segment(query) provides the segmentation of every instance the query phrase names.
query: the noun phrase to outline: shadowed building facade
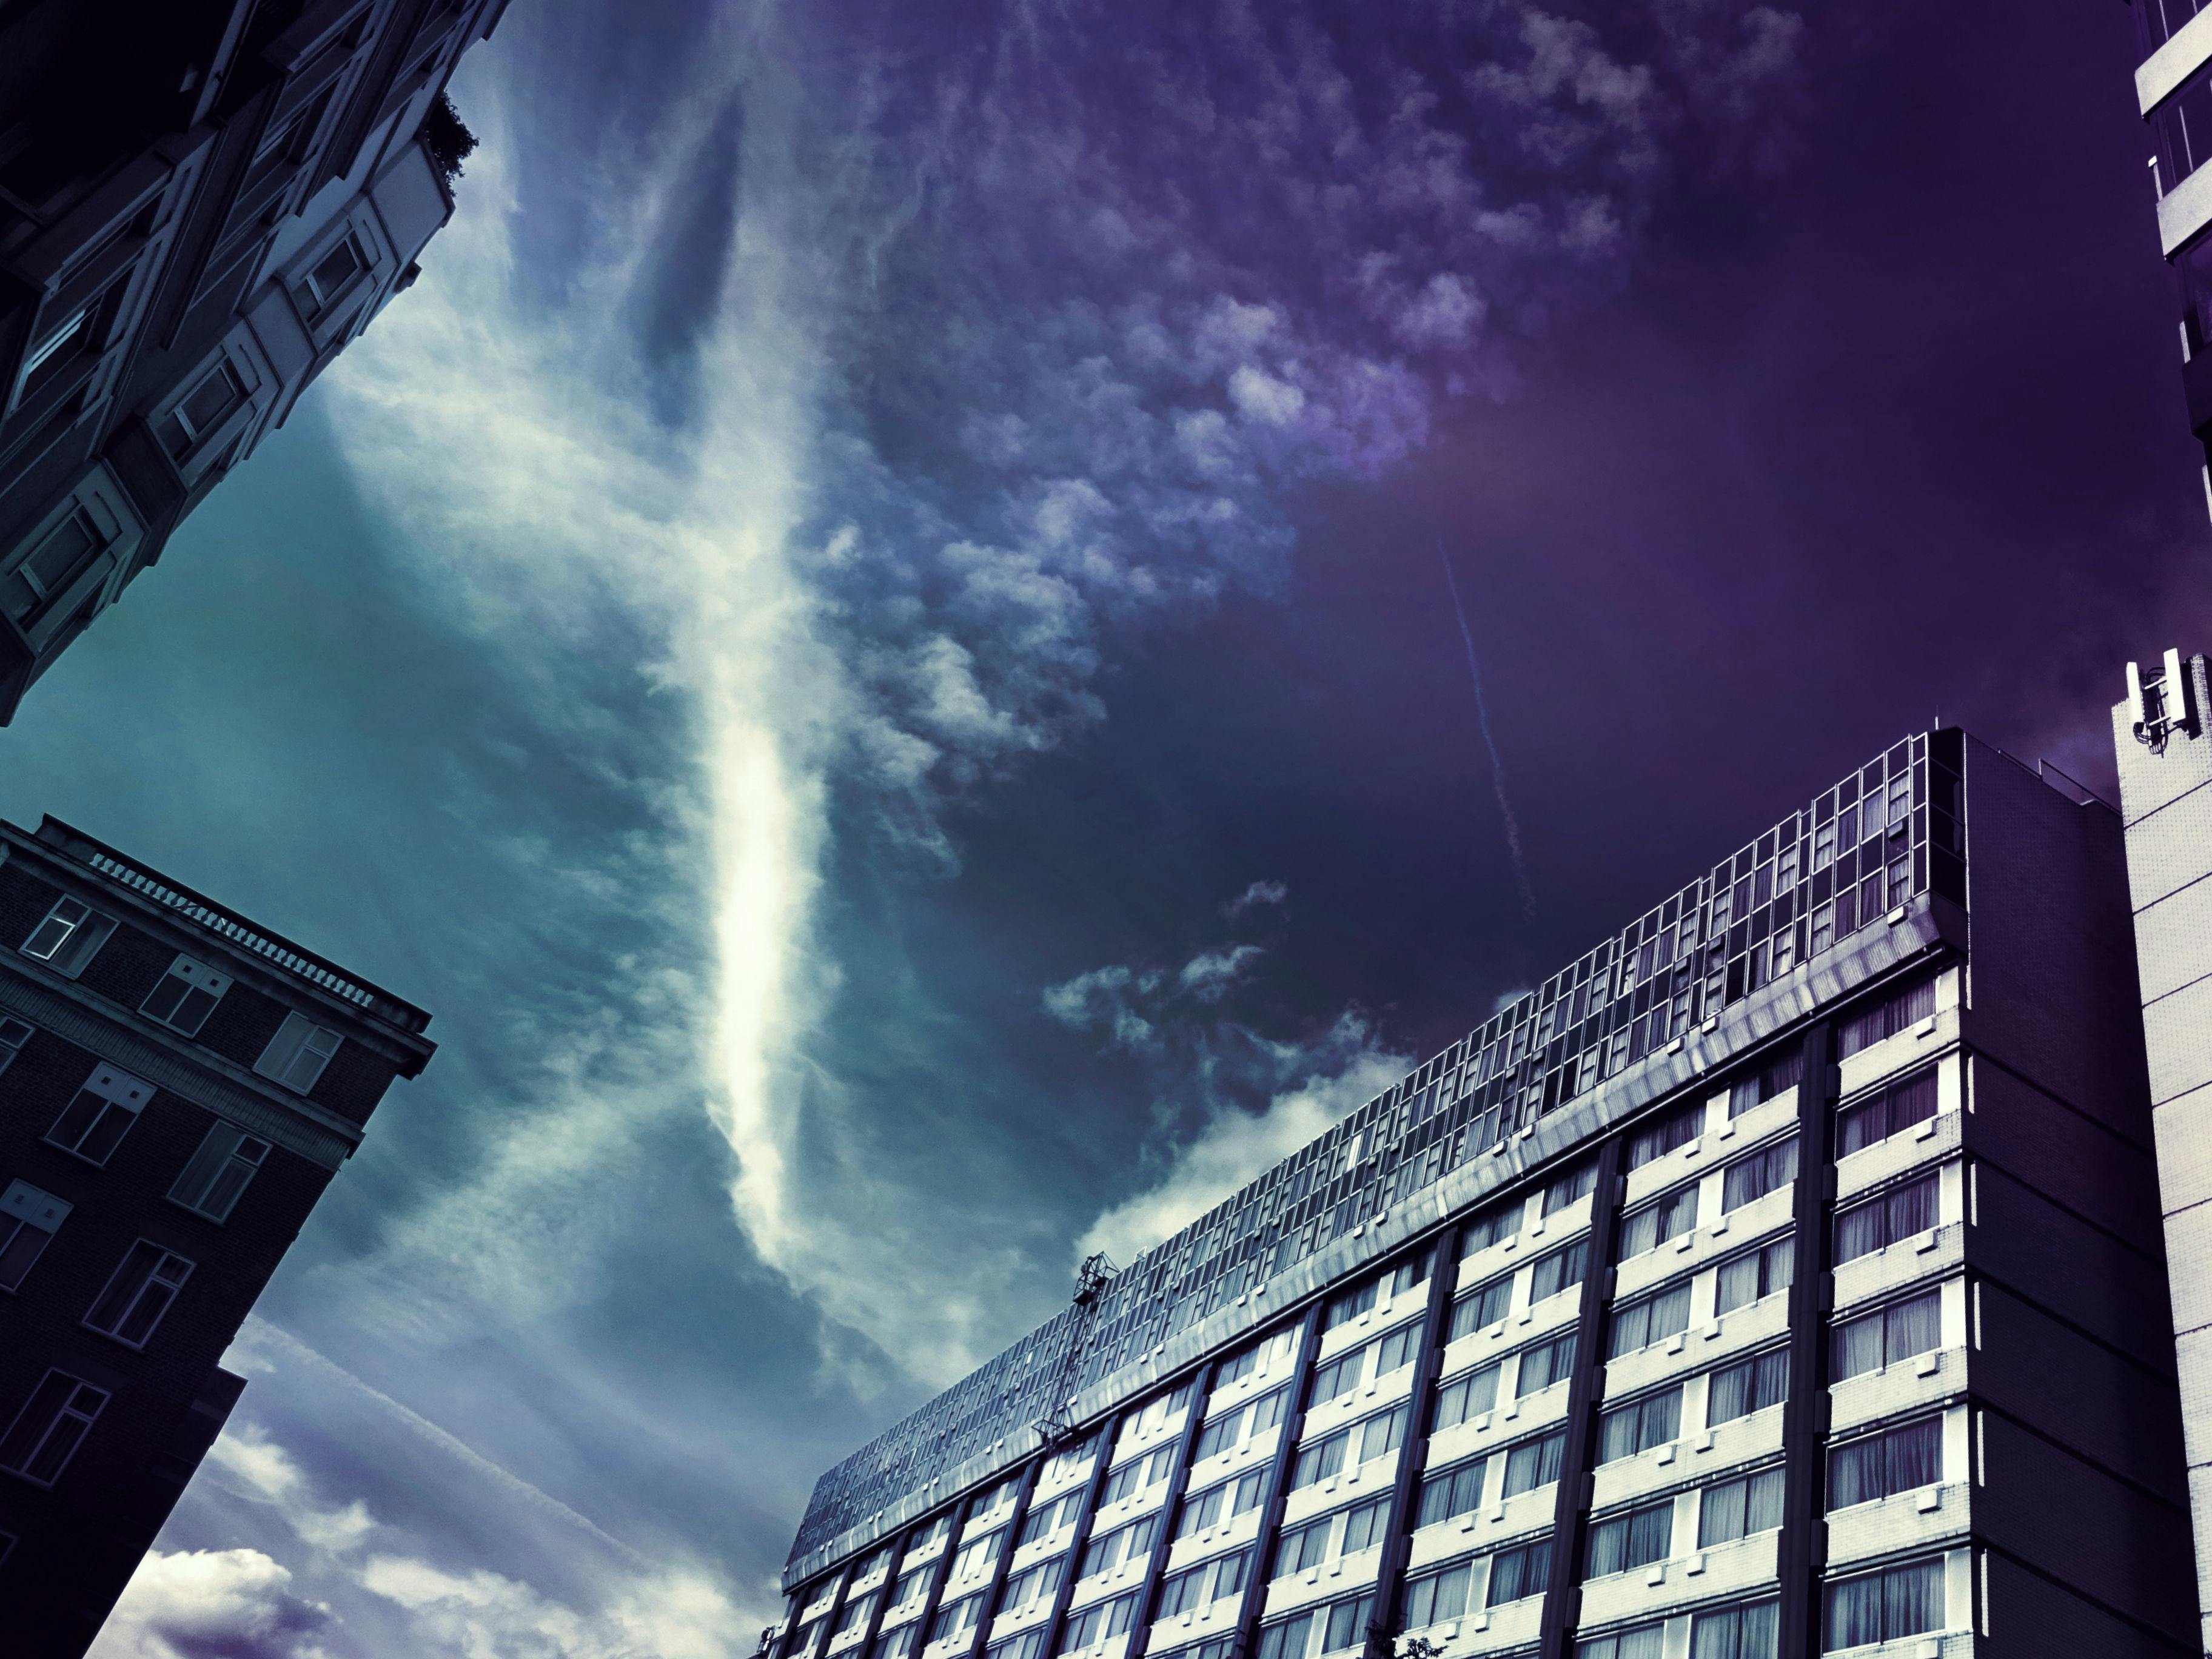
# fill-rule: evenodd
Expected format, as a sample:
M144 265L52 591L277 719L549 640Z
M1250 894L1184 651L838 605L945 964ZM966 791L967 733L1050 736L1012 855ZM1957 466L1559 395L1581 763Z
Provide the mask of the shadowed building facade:
M0 1598L7 1654L44 1659L82 1653L179 1496L245 1385L217 1363L393 1078L416 1076L432 1054L425 1012L51 817L33 835L0 823Z
M1791 814L1110 1280L820 1478L785 1572L788 1611L763 1638L767 1659L1312 1659L1427 1644L1448 1658L1770 1659L1773 1656L2167 1656L2197 1650L2186 1484L2120 817L2106 805L1948 728L1905 741Z
M0 9L0 725L9 720L28 686L159 554L180 520L285 417L307 386L414 276L416 258L452 212L451 177L469 143L443 92L462 52L495 24L506 0L179 0L152 9L104 0L21 0Z
M2130 694L2113 711L2161 1193L2161 1207L2173 1290L2173 1316L2191 1504L2197 1523L2196 1576L2202 1605L2212 1604L2212 739L2205 731L2204 712L2212 701L2205 658L2168 651L2161 668L2146 673L2130 665ZM2205 1652L2212 1653L2212 1620L2203 1632Z

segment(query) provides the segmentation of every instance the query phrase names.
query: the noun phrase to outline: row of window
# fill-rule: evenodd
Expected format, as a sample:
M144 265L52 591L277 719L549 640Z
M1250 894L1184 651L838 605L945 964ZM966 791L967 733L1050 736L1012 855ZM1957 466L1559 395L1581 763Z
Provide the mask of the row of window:
M117 928L117 921L65 896L58 899L20 947L21 952L72 980L80 976ZM233 983L232 977L180 953L140 1005L140 1014L186 1037L196 1038ZM308 1094L343 1043L341 1036L297 1013L290 1013L255 1063L254 1071L297 1094ZM13 1056L10 1049L0 1048L0 1066Z

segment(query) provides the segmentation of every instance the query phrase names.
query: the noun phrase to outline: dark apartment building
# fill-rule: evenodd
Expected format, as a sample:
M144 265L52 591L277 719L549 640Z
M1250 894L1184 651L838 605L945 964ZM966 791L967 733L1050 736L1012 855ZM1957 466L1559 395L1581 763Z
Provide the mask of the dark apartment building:
M1314 1659L1339 1655L1542 1656L1542 1659L2154 1658L2199 1650L2190 1510L2121 817L2104 803L1951 728L1903 741L1786 817L1103 1285L1088 1275L1073 1306L820 1477L785 1570L787 1614L763 1638L764 1659Z
M218 1361L393 1078L416 1076L432 1054L424 1012L51 817L33 835L0 822L0 1651L32 1659L82 1653L223 1424L244 1383Z
M153 8L106 0L17 0L0 6L0 725L10 720L27 687L159 555L177 526L289 413L305 388L415 275L416 256L452 213L451 179L470 141L444 93L460 53L494 26L506 0L173 0Z

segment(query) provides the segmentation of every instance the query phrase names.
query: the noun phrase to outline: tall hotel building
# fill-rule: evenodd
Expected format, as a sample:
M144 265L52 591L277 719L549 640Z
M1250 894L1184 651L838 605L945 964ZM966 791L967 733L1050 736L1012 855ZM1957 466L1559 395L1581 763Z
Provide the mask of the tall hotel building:
M70 1659L84 1651L226 1419L245 1382L219 1363L252 1304L394 1078L416 1076L432 1054L425 1012L52 817L33 835L0 823L0 1653L16 1659Z
M788 1613L764 1636L765 1659L1309 1659L1362 1652L1590 1659L1796 1659L1810 1655L2145 1658L2198 1650L2188 1503L2121 819L2108 807L1948 728L1903 742L1779 823L1255 1182L820 1478L785 1572Z

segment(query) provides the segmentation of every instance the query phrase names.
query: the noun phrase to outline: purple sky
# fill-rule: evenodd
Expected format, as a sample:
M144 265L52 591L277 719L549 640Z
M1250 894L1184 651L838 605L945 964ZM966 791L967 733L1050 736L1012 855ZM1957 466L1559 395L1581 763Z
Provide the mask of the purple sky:
M595 15L520 1L456 89L485 140L422 279L26 705L0 777L0 813L58 812L435 1010L439 1060L387 1104L233 1356L252 1385L101 1649L102 1659L748 1654L814 1474L1060 1305L1085 1248L1140 1249L1866 756L1937 715L2104 782L2106 716L2125 658L2205 645L2207 524L2129 79L2132 30L2112 0L2009 11L1670 0L1584 5L609 6ZM1440 549L1456 572L1534 903L1523 902Z

